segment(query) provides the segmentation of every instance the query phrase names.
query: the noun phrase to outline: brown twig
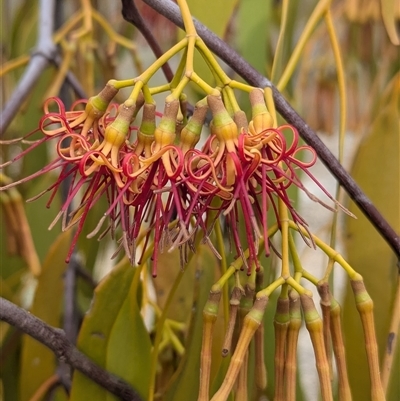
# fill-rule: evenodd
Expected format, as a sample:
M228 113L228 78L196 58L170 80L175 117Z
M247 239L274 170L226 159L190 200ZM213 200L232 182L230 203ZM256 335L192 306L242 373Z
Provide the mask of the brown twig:
M141 398L135 390L125 382L109 373L97 365L77 349L66 337L63 330L52 327L48 325L41 320L4 298L0 297L0 319L17 328L35 339L52 350L59 360L67 363L73 368L78 370L101 386L125 401L141 401Z

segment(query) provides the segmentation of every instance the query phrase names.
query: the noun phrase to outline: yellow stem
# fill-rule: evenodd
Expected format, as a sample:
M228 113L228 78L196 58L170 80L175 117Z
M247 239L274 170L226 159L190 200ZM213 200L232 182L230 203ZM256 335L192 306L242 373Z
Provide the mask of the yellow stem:
M180 270L168 295L164 308L160 317L157 322L156 333L151 358L151 370L150 374L149 395L148 401L153 401L154 397L158 359L159 348L162 337L163 328L169 308L172 302L174 296L184 274L186 270Z
M330 315L331 327L332 342L335 358L338 375L338 385L339 401L352 401L352 397L350 387L347 370L346 361L345 349L343 337L342 333L341 320L341 307L334 298L332 298L331 305L331 311Z
M228 317L228 324L225 330L225 336L223 345L222 350L222 356L225 357L230 353L231 347L233 334L236 322L237 313L241 298L243 289L241 287L235 286L232 291L231 298L229 302L230 306L228 311L228 315L224 318ZM223 287L227 289L227 286Z
M189 82L189 78L186 76L184 76L174 90L172 91L171 96L174 99L180 100L179 99L185 87Z
M216 73L220 80L223 86L229 85L231 82L231 80L219 64L212 53L205 44L202 39L198 37L196 40L196 46L199 50L202 55L207 61L209 66L211 66L213 71Z
M187 0L177 0L177 3L179 7L184 24L185 29L186 33L188 36L192 36L197 35L197 34L193 21L188 5L186 1Z
M265 325L261 324L255 333L254 337L255 351L255 384L259 390L264 390L267 386L267 372L265 363L264 358L264 326Z
M293 236L291 232L289 232L288 240L290 253L294 268L295 273L298 273L302 274L303 272L303 268L297 250Z
M283 0L282 4L281 19L279 34L273 61L271 73L271 82L277 82L278 76L278 72L279 74L278 68L282 66L282 62L283 52L285 41L285 34L286 30L289 5L289 0Z
M135 101L140 90L142 85L148 83L151 78L161 67L164 64L172 57L180 51L187 46L188 40L187 38L184 38L167 51L139 76L133 79L134 84L135 82L135 87L129 97ZM140 83L142 84L140 87L139 92L136 88ZM131 82L133 80L126 80ZM121 82L126 82L125 80Z
M186 73L185 71L186 76L190 78L194 71L194 52L196 40L196 36L188 35L187 36L188 42L187 47L186 68Z
M186 65L188 48L186 47L183 52L178 66L176 70L173 78L169 85L172 91L179 83L184 73Z
M301 231L303 235L309 238L311 237L315 243L317 247L319 247L326 255L334 260L341 265L348 275L350 279L355 279L360 276L344 259L338 252L320 239L316 236L312 234L311 235L302 227L297 226L291 219L288 223L289 227L297 231Z
M236 272L237 268L232 264L231 264L224 274L223 274L217 282L212 286L212 290L214 291L218 291L222 289L225 285L229 278Z
M224 239L221 227L220 221L218 218L215 225L214 230L216 236L217 246L218 251L222 258L220 263L221 271L221 276L224 276L228 270L226 254L225 253L225 248ZM230 305L229 296L229 291L228 286L224 285L222 291L224 318L225 330L227 329L229 320L229 303Z
M77 23L84 17L84 12L85 11L81 10L80 11L71 16L60 28L54 35L53 38L55 44L59 43L62 39L66 37L67 33L72 30Z
M282 287L282 291L280 296L278 299L276 312L274 320L275 340L275 353L274 357L275 367L275 392L274 401L285 401L285 394L284 371L285 365L286 343L286 337L290 319L289 312L289 300L287 292L287 286L285 283Z
M278 126L276 109L273 97L273 93L271 87L267 87L265 88L264 89L264 96L267 108L272 117L273 121L273 128L275 128Z
M300 297L307 329L309 332L311 340L313 345L319 379L320 383L322 399L324 401L333 401L329 367L325 351L323 335L323 323L315 307L312 297L304 295L301 295Z
M60 381L60 377L56 374L54 374L44 381L35 392L31 398L30 397L29 401L39 401L43 399L43 398L50 390L52 388Z
M255 89L256 88L247 84L243 83L233 80L232 79L229 83L229 87L230 87L233 89L237 89L241 91L250 93L251 91Z
M224 89L224 90L228 97L232 107L234 113L239 111L241 110L235 96L234 92L232 88L228 86L227 85Z
M63 84L66 76L70 68L71 63L73 59L75 51L75 46L68 43L64 43L63 50L63 55L61 65L58 67L56 76L52 83L45 93L43 97L43 103L47 99L53 96L57 96L60 91Z
M0 77L1 77L11 71L18 68L23 66L28 63L30 59L30 55L23 55L4 63L0 69Z
M249 350L247 350L244 357L243 363L239 372L235 394L235 401L247 401L248 399L248 384L247 380L248 372L248 368Z
M323 332L325 349L330 371L330 376L332 382L333 379L332 356L331 326L331 321L330 317L331 309L331 296L329 288L329 284L325 281L321 281L317 286L317 289L320 296L320 304L322 313L323 327Z
M346 114L347 102L344 69L342 58L337 36L334 27L332 19L332 14L330 8L328 8L325 14L325 20L327 27L335 60L336 66L336 71L338 84L340 108L339 129L339 151L338 158L341 163L343 160L343 156L345 135L346 123Z
M286 279L286 283L289 285L300 294L303 295L307 295L311 296L312 292L311 291L306 289L299 284L293 277L290 277Z
M269 297L274 291L285 283L285 279L282 277L280 277L264 289L261 290L257 292L256 297L256 298L260 298L264 296L265 296Z
M344 142L345 138L346 120L346 112L347 106L344 70L338 39L335 31L332 19L332 14L330 8L328 8L325 14L325 21L330 39L335 60L339 95L339 135L338 158L339 162L343 163ZM333 217L330 246L335 249L337 232L337 218L338 214L334 212ZM331 275L333 266L333 261L329 259L326 274L327 278ZM336 191L335 198L339 199L341 190L340 186L336 184Z
M396 293L394 301L394 306L393 310L391 314L391 319L387 342L385 349L384 359L382 365L382 371L381 375L382 383L385 393L387 393L389 381L392 373L398 371L395 366L393 370L393 358L396 352L396 347L398 347L399 339L400 315L400 277L399 275Z
M281 276L285 279L290 276L289 263L289 229L288 231L289 224L289 220L287 207L280 198L278 202L279 213L279 217L280 227L282 239L281 238L282 244L282 261Z
M371 388L371 401L385 401L385 395L380 376L378 348L375 330L373 311L374 305L372 300L365 288L362 277L355 280L351 280L352 289L354 293L357 309L360 315L364 333L365 345L370 376Z
M262 322L264 312L268 302L268 297L263 296L261 297L257 297L251 310L245 317L239 339L234 353L231 359L229 367L222 384L218 391L214 395L210 401L225 401L228 397L234 385L243 362L251 340L254 334Z
M17 221L18 230L17 234L18 236L19 250L20 254L26 262L32 274L37 278L41 273L42 269L39 257L37 253L32 234L25 210L24 203L22 197L16 188L10 188L8 192L15 218Z
M82 37L88 34L93 31L92 18L92 8L90 0L81 0L81 5L83 13L83 27L73 32L72 37L73 40L77 40Z
M166 321L165 328L168 334L169 340L175 350L178 354L180 356L184 355L185 349L181 342L174 332L173 331L171 327L168 323L168 321Z
M303 53L303 49L311 34L314 29L319 21L330 5L333 0L320 0L316 6L313 12L308 20L306 25L293 52L279 81L277 85L276 85L279 91L283 91L292 75L294 71L299 60Z
M144 85L143 84L142 91L144 98L145 103L150 104L154 104L154 98L153 100L152 95L149 87L147 86L149 85Z
M285 365L285 401L295 401L296 397L296 384L297 362L297 349L298 337L302 322L300 308L300 299L298 293L295 291L291 291L289 297L289 309L290 319L287 334Z
M303 269L302 272L302 277L304 278L316 286L317 286L319 281L318 278L317 278L307 271Z
M200 87L206 94L211 95L217 96L220 94L219 90L216 89L212 87L203 80L197 73L193 72L190 77L190 80Z
M94 9L92 11L93 19L95 19L103 29L109 37L110 39L124 47L132 50L136 50L136 47L133 41L123 36L118 34L112 27L109 23L104 16Z
M210 293L209 298L203 310L203 329L202 344L200 360L200 379L198 401L209 401L209 395L210 377L212 357L212 336L215 322L217 318L219 302L220 302L221 292L211 290Z

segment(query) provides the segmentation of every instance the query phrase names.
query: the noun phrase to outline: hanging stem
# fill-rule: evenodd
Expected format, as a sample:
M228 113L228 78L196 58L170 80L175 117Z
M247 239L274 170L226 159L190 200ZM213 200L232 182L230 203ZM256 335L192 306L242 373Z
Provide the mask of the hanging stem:
M362 278L358 278L357 280L351 280L352 289L354 293L357 310L359 312L364 332L365 346L368 362L371 385L371 401L385 401L385 395L380 376L378 348L375 331L373 311L373 301L367 292Z
M323 331L325 350L329 366L330 372L330 376L332 382L333 380L332 355L331 329L330 325L331 301L331 297L329 289L329 286L327 282L321 282L317 285L317 289L320 296L320 304L322 313L323 321Z
M262 297L257 297L251 310L246 316L244 320L243 325L237 345L224 380L220 388L210 401L225 401L228 397L236 380L243 362L251 340L254 334L262 322L264 312L268 302L268 296L264 296Z
M289 300L287 290L287 283L282 288L281 294L277 302L277 307L274 320L275 338L275 354L274 358L275 366L275 394L274 401L285 401L285 390L284 373L286 353L286 336L290 321L289 308Z
M350 387L347 370L346 360L345 349L342 332L341 321L341 308L338 302L332 297L331 300L331 311L330 315L331 327L332 342L335 358L338 375L338 382L339 401L352 401L352 397Z
M286 349L285 366L285 386L286 394L285 401L296 401L296 385L297 363L297 348L299 332L302 324L300 305L300 298L298 293L292 290L289 295L289 311L290 319L287 331Z
M311 340L313 345L317 368L320 384L322 397L323 401L333 401L329 367L328 361L326 355L323 336L323 323L315 307L312 297L305 295L300 295L301 302L307 329L309 332Z
M288 211L286 206L283 201L279 198L279 217L280 227L282 238L282 261L281 276L285 279L290 276L289 263L289 229L288 231L289 224Z
M393 373L393 359L396 352L396 348L399 344L399 339L400 315L400 275L398 279L396 294L394 300L394 308L391 314L391 319L389 331L382 367L382 385L386 394L387 392L391 373ZM395 367L394 372L397 372Z
M211 290L210 293L209 298L203 310L203 329L202 344L200 360L200 380L198 401L209 401L210 374L211 370L212 354L212 336L215 323L218 313L219 302L221 297L221 291L215 291Z

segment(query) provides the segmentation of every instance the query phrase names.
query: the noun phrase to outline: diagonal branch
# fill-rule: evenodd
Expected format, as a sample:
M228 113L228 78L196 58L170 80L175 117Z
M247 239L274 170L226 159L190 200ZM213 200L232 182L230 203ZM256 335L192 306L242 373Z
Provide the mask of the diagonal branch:
M67 363L73 368L78 370L90 378L98 384L125 401L141 401L141 398L135 390L130 387L127 383L109 373L97 365L82 353L67 339L63 330L52 327L6 299L0 297L0 319L21 330L52 350L59 360Z
M238 74L250 84L259 87L272 87L276 108L286 121L295 126L299 133L306 142L315 149L318 156L365 215L400 259L400 237L394 230L336 158L317 135L296 112L272 83L258 72L229 46L216 35L198 21L194 19L195 26L198 34L212 51L225 62ZM174 2L165 0L141 0L174 23L183 29L183 23L178 6ZM129 5L129 1L123 1L123 8Z

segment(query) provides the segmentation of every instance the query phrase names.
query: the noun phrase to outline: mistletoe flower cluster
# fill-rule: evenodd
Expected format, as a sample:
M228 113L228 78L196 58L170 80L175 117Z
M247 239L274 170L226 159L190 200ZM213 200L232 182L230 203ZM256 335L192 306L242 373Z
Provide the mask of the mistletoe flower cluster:
M51 142L57 153L56 158L34 174L0 188L4 190L52 171L58 171L58 179L36 198L50 191L49 207L63 182L69 182L66 199L50 228L61 218L63 230L77 226L67 258L69 260L88 214L100 198L106 199L108 207L98 224L89 235L102 237L109 232L113 238L118 235L119 250L123 249L132 262L136 263L136 245L141 244L142 256L153 240L153 274L156 275L157 258L160 251L180 248L183 260L188 249L194 250L199 239L207 241L218 256L216 248L212 244L212 230L218 218L224 217L237 256L241 256L249 273L254 265L258 269L258 243L261 238L265 239L265 252L269 254L267 230L267 212L272 207L279 223L277 203L279 199L286 205L294 221L305 228L306 223L295 211L286 191L292 184L304 190L297 171L302 170L312 177L307 169L315 163L315 152L308 146L299 146L299 137L295 128L289 125L273 128L273 120L265 105L262 90L256 89L251 92L252 118L249 124L242 110L230 115L225 107L221 96L210 95L198 102L191 117L186 121L184 103L171 95L166 98L164 111L159 122L155 102L144 102L144 96L139 96L136 101L129 99L120 105L111 102L118 92L111 81L97 96L76 102L68 112L58 98L47 99L38 130L44 135L12 160L0 166L1 169L18 160L41 144ZM208 110L212 113L210 135L201 148L197 148ZM311 160L306 162L297 157L302 150L311 154ZM242 223L247 240L244 247L239 237ZM140 109L143 109L140 125L133 125ZM31 133L22 139L28 143ZM244 252L245 248L250 250L247 258Z

